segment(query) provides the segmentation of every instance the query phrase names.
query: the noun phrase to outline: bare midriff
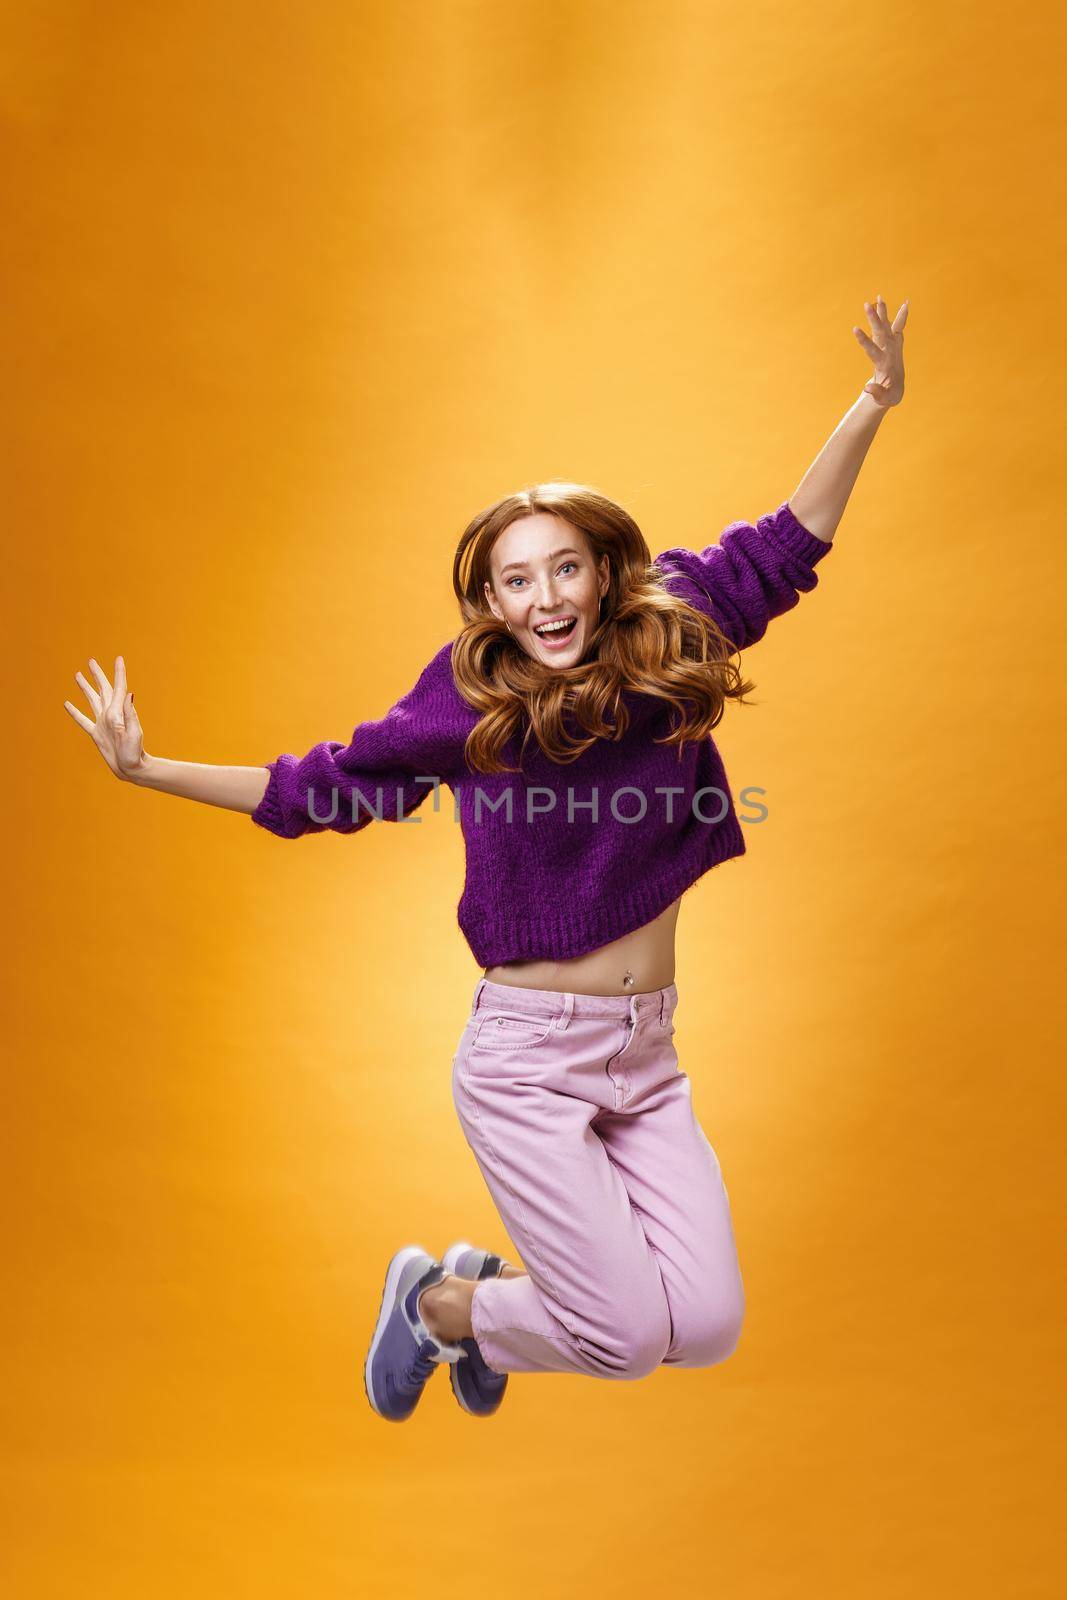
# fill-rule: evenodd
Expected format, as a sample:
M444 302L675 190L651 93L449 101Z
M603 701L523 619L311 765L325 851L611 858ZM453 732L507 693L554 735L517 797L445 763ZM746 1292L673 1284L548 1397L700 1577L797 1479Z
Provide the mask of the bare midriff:
M495 983L527 988L605 996L645 993L667 987L675 981L675 931L681 901L680 897L650 922L618 939L576 958L559 962L541 960L508 963L487 967L483 973L484 978Z

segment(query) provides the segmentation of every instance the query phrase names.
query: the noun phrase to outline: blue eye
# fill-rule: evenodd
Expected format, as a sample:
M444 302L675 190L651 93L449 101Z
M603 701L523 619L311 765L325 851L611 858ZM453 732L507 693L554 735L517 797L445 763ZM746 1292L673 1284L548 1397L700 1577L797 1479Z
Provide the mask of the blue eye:
M520 575L516 575L506 581L506 586L510 588L513 584L526 582ZM561 572L568 568L577 569L577 563L572 560L562 563Z

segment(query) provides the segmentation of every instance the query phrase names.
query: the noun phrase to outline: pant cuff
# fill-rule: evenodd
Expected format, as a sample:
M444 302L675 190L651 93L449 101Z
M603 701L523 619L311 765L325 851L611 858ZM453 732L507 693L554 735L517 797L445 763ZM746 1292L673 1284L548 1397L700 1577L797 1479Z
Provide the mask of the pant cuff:
M491 1331L486 1324L486 1307L484 1301L483 1291L491 1285L492 1279L479 1280L473 1293L471 1303L471 1318L473 1334L481 1355L486 1364L499 1373L507 1371L505 1355L495 1345Z

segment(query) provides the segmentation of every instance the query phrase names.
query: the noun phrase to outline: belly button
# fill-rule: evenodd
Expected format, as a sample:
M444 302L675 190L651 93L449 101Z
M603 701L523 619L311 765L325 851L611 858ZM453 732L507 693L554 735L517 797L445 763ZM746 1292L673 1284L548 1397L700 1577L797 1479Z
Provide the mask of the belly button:
M622 980L624 986L628 987L632 987L636 981L634 976L628 968Z

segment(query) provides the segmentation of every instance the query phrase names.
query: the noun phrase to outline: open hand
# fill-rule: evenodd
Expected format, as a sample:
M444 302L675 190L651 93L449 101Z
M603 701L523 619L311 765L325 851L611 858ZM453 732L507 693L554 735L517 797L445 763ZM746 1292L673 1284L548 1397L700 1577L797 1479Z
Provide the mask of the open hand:
M113 688L95 660L91 657L88 664L100 688L94 689L79 670L75 676L91 706L96 720L92 721L68 701L63 704L72 717L91 737L113 773L124 781L134 781L145 761L141 724L133 705L133 693L127 690L124 659L119 655L115 662L115 683Z
M874 304L864 303L873 337L869 337L857 326L852 330L874 364L875 374L864 386L864 392L871 394L878 404L885 408L900 403L904 394L903 335L907 318L909 302L905 300L890 324L885 302L879 293Z

